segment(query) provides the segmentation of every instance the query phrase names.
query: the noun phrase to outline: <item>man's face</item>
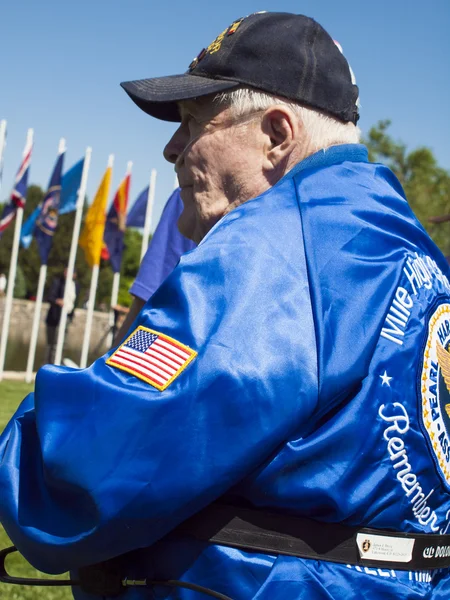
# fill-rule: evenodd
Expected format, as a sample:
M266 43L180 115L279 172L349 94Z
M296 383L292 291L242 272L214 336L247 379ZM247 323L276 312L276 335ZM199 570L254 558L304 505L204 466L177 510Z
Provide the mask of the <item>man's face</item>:
M229 108L214 108L210 100L180 102L181 124L165 148L164 155L168 161L174 163L181 188L181 197L185 208L178 221L178 228L182 234L198 243L222 216L240 204L257 195L269 187L262 174L264 136L261 131L260 116L257 112L242 118L233 118Z

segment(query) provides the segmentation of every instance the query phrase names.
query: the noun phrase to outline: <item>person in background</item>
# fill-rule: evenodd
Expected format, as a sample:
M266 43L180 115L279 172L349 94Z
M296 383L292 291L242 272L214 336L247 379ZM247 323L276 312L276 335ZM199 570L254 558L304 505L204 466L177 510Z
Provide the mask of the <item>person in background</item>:
M171 195L167 201L146 253L142 261L139 271L130 291L134 298L133 302L123 321L119 325L114 335L113 346L117 345L123 340L126 333L144 305L151 296L159 287L176 266L181 256L196 247L195 243L180 233L177 226L177 222L183 210L183 205L180 195L179 187Z
M45 363L53 363L55 356L58 332L64 301L64 296L67 279L67 267L63 275L54 278L52 282L46 299L49 303L49 307L46 318L46 329L47 343L45 359ZM67 298L67 326L71 323L74 315L76 299L78 292L78 286L76 280L76 273L74 270L73 279L69 284L69 290Z

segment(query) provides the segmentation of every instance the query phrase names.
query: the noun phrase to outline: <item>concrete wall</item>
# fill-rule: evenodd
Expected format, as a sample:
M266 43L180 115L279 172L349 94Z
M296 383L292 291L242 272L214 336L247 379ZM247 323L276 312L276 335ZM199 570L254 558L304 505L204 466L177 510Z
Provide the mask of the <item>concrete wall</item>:
M28 346L30 339L35 306L33 301L14 299L11 314L11 318L9 332L9 339ZM108 315L107 313L95 311L93 317L92 330L90 342L90 351L100 354L107 350L106 340L109 329ZM73 321L68 327L65 344L65 348L76 351L82 347L87 311L83 309L76 309ZM46 341L45 319L48 311L48 303L42 304L38 344L45 345ZM5 297L0 297L0 328L3 320Z

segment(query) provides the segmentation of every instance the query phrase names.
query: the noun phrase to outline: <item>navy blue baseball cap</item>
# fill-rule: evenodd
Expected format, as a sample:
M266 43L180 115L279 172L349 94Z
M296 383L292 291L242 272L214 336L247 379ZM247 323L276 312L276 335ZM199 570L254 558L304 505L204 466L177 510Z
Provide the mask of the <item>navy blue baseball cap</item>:
M357 103L359 93L350 67L339 46L318 23L309 17L287 13L261 12L235 21L192 61L185 73L177 75L124 82L120 84L136 104L146 113L159 119L176 122L180 121L178 102L231 90L243 85L317 109L342 121L356 123L359 117Z

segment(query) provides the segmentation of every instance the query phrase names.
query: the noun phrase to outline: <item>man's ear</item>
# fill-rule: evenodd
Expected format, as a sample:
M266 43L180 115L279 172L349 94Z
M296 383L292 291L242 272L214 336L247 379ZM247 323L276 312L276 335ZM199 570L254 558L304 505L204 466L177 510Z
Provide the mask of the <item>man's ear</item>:
M262 129L265 134L267 139L265 151L265 156L266 168L278 170L282 167L283 171L289 160L290 156L298 144L302 131L302 126L298 119L289 107L281 105L275 105L265 111L261 123Z

